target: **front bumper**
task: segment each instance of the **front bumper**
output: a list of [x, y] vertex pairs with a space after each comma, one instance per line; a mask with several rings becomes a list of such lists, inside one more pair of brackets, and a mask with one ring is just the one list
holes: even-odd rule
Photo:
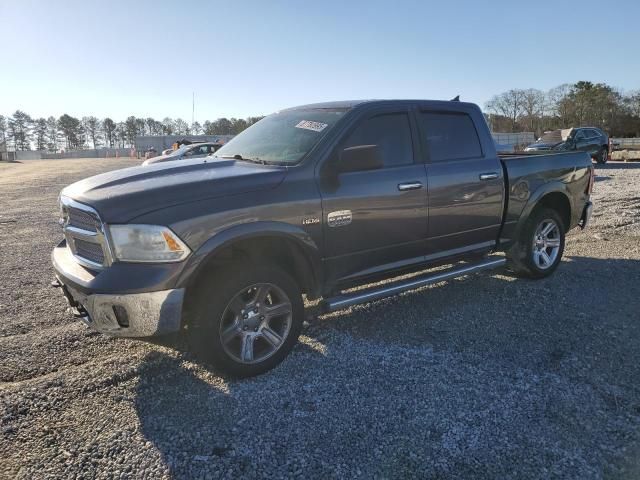
[[[168, 281], [162, 274], [162, 281], [154, 285], [144, 285], [144, 291], [116, 291], [116, 285], [108, 290], [104, 279], [97, 279], [107, 271], [95, 273], [74, 262], [69, 250], [63, 242], [52, 252], [52, 259], [56, 274], [56, 281], [53, 285], [60, 288], [74, 311], [91, 329], [114, 336], [127, 337], [148, 337], [172, 333], [180, 330], [183, 303], [185, 290], [181, 288], [166, 288]], [[148, 272], [151, 278], [157, 280], [158, 272], [152, 269]], [[117, 283], [122, 286], [127, 283], [125, 279]], [[138, 277], [145, 276], [140, 271]], [[113, 284], [113, 278], [108, 282]]]

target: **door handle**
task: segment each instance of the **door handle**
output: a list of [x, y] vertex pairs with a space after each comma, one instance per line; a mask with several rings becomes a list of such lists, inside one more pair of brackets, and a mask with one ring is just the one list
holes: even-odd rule
[[405, 191], [419, 189], [423, 187], [423, 183], [415, 181], [417, 182], [412, 182], [402, 183], [398, 184], [398, 190], [401, 191]]
[[490, 172], [488, 173], [484, 173], [479, 175], [479, 179], [483, 181], [490, 180], [498, 178], [498, 173], [494, 172]]

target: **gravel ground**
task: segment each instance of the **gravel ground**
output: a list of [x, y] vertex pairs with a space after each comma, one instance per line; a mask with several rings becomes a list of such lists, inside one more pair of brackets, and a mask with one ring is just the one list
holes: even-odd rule
[[597, 169], [594, 219], [589, 231], [569, 234], [563, 264], [551, 278], [539, 281], [520, 280], [501, 272], [451, 281], [326, 316], [306, 328], [300, 344], [279, 368], [258, 378], [235, 382], [205, 369], [186, 355], [167, 347], [93, 334], [66, 313], [62, 297], [48, 286], [53, 276], [48, 254], [61, 236], [57, 223], [56, 197], [62, 186], [89, 175], [134, 164], [129, 159], [37, 161], [0, 165], [0, 279], [0, 478], [248, 478], [259, 477], [374, 478], [640, 478], [640, 164], [611, 163]]

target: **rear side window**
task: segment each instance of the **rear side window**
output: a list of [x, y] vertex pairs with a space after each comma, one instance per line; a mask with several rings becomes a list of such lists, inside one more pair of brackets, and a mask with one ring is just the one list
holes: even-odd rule
[[596, 138], [601, 136], [601, 134], [598, 130], [592, 129], [588, 131], [590, 132], [590, 138]]
[[431, 162], [436, 162], [481, 157], [482, 153], [479, 138], [472, 120], [469, 115], [464, 113], [442, 112], [424, 112], [420, 114], [422, 134], [429, 150]]
[[373, 117], [366, 120], [357, 127], [349, 136], [342, 148], [364, 145], [379, 145], [385, 168], [409, 164], [413, 164], [413, 155], [412, 140], [408, 115], [403, 113], [396, 114], [386, 114]]

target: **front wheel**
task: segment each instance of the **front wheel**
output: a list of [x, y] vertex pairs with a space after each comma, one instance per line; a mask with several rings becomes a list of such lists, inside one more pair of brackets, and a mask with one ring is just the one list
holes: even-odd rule
[[304, 310], [300, 289], [288, 273], [276, 266], [254, 266], [250, 264], [239, 264], [213, 273], [214, 277], [201, 287], [196, 299], [196, 309], [194, 321], [189, 327], [188, 332], [191, 347], [199, 357], [225, 372], [238, 377], [246, 377], [261, 374], [273, 368], [283, 360], [296, 343], [302, 327]]
[[598, 153], [596, 157], [596, 162], [599, 164], [604, 164], [607, 162], [608, 158], [608, 149], [604, 146]]
[[565, 245], [565, 234], [563, 222], [557, 211], [549, 208], [537, 208], [531, 215], [521, 232], [520, 237], [512, 249], [507, 254], [511, 268], [519, 275], [531, 278], [543, 278], [548, 276], [559, 266]]

